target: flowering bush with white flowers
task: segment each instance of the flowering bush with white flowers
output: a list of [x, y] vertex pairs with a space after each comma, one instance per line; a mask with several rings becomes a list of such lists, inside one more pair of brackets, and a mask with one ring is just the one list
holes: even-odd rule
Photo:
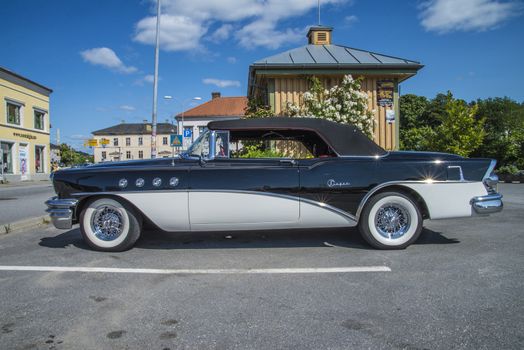
[[353, 79], [351, 75], [346, 75], [340, 85], [336, 85], [329, 89], [325, 89], [319, 79], [315, 77], [311, 77], [311, 89], [302, 95], [303, 101], [303, 106], [298, 106], [288, 102], [286, 112], [291, 116], [313, 117], [327, 119], [335, 122], [354, 125], [372, 139], [374, 124], [374, 119], [373, 112], [367, 109], [369, 95], [361, 90], [361, 79]]

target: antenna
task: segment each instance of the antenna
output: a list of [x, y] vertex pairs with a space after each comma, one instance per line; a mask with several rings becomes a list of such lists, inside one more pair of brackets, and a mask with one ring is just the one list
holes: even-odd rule
[[320, 20], [320, 0], [318, 0], [318, 23], [319, 27], [321, 23]]

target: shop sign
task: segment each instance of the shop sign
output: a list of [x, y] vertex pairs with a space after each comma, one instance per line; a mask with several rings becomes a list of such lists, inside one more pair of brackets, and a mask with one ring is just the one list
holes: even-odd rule
[[110, 140], [105, 138], [101, 138], [103, 139], [100, 139], [100, 143], [102, 146], [106, 146], [106, 145], [110, 144]]
[[379, 106], [384, 107], [390, 107], [393, 105], [394, 95], [394, 81], [390, 80], [378, 80], [377, 83], [377, 102]]
[[13, 132], [13, 136], [21, 138], [27, 138], [25, 139], [33, 140], [37, 138], [37, 137], [31, 134], [22, 134], [17, 132]]

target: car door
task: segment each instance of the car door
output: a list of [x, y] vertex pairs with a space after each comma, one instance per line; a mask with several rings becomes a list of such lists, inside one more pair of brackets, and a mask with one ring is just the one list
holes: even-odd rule
[[222, 229], [263, 228], [278, 227], [282, 224], [292, 225], [298, 221], [299, 215], [299, 199], [298, 195], [299, 181], [298, 167], [295, 161], [290, 159], [270, 159], [218, 158], [193, 167], [191, 170], [189, 196], [190, 221], [192, 230], [207, 229], [217, 230]]
[[312, 202], [320, 204], [323, 208], [334, 208], [350, 216], [356, 215], [357, 209], [362, 199], [369, 190], [376, 185], [376, 180], [377, 160], [371, 157], [334, 157], [330, 158], [323, 158], [299, 160], [300, 178], [300, 195], [304, 202]]

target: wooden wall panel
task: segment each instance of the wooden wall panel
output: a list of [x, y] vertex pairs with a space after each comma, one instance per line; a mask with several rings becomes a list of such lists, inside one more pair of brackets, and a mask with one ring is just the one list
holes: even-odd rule
[[[387, 77], [368, 76], [363, 78], [362, 90], [368, 94], [368, 108], [374, 112], [375, 119], [374, 130], [374, 141], [387, 150], [391, 150], [395, 148], [397, 143], [395, 139], [395, 125], [386, 123], [386, 110], [394, 108], [392, 107], [380, 107], [377, 103], [377, 81]], [[303, 104], [303, 93], [308, 90], [308, 83], [305, 77], [294, 76], [296, 77], [274, 77], [275, 83], [275, 115], [284, 115], [288, 102], [298, 105]], [[343, 77], [337, 76], [321, 77], [324, 87], [328, 89], [333, 86], [341, 83]]]

